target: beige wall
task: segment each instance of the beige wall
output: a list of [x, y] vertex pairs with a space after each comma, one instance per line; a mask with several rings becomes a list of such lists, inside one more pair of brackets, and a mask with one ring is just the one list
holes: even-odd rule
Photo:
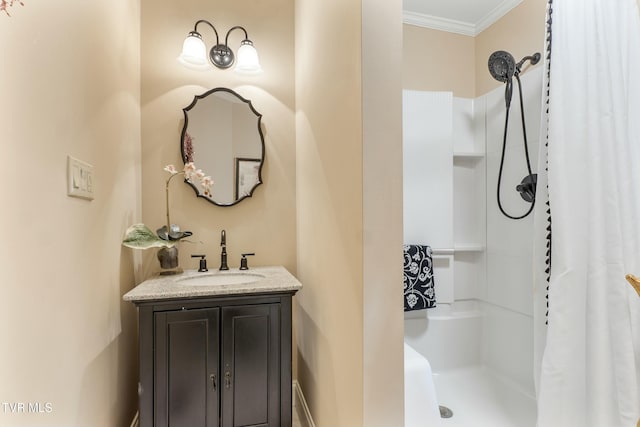
[[[377, 54], [401, 43], [400, 14], [401, 6], [398, 1], [381, 4], [372, 0], [333, 0], [323, 2], [296, 0], [296, 82], [298, 273], [304, 287], [298, 296], [297, 326], [298, 330], [298, 378], [318, 426], [403, 425], [402, 327], [400, 260], [396, 265], [393, 260], [401, 245], [401, 118], [399, 52], [393, 55], [396, 64], [380, 63]], [[391, 303], [395, 295], [398, 302], [397, 311]], [[330, 56], [317, 54], [325, 51], [331, 46]], [[389, 29], [383, 34], [377, 34], [377, 28]]]
[[[402, 126], [402, 52], [395, 48], [402, 44], [402, 0], [362, 0], [362, 46], [363, 212], [363, 270], [364, 274], [363, 305], [364, 318], [363, 327], [363, 400], [363, 427], [404, 426], [404, 332], [402, 250], [403, 241]], [[386, 61], [380, 62], [380, 52], [385, 52]]]
[[404, 89], [431, 91], [452, 91], [455, 97], [472, 98], [486, 93], [502, 84], [491, 77], [487, 69], [487, 61], [492, 52], [499, 50], [505, 50], [513, 54], [516, 59], [538, 52], [543, 53], [545, 38], [545, 21], [547, 0], [525, 0], [491, 26], [475, 37], [467, 36], [405, 24], [403, 26], [403, 75], [402, 80]]
[[497, 22], [475, 37], [467, 36], [404, 24], [403, 56], [403, 89], [434, 91], [452, 91], [455, 97], [475, 98], [502, 84], [492, 78], [487, 69], [487, 61], [492, 52], [499, 50], [505, 50], [513, 54], [518, 60], [535, 52], [543, 52], [545, 33], [545, 19], [547, 0], [525, 0]]
[[410, 25], [403, 24], [403, 56], [402, 85], [404, 89], [428, 91], [453, 91], [455, 97], [473, 98], [475, 94], [475, 43], [473, 37]]
[[[142, 70], [142, 151], [143, 221], [154, 230], [165, 223], [164, 184], [167, 174], [162, 168], [168, 163], [182, 167], [180, 152], [180, 134], [183, 123], [183, 108], [191, 103], [194, 96], [216, 87], [229, 87], [252, 101], [253, 105], [263, 116], [266, 151], [266, 162], [263, 169], [263, 185], [257, 188], [253, 196], [232, 207], [218, 207], [196, 196], [190, 187], [177, 178], [170, 183], [171, 219], [185, 230], [193, 231], [195, 244], [183, 243], [179, 245], [181, 267], [198, 268], [197, 260], [191, 259], [190, 254], [201, 253], [207, 254], [210, 268], [218, 268], [220, 261], [220, 231], [226, 228], [229, 266], [238, 268], [241, 252], [256, 252], [249, 265], [282, 265], [296, 273], [295, 244], [295, 163], [293, 21], [293, 3], [288, 0], [259, 1], [255, 0], [227, 0], [218, 2], [154, 0], [142, 0], [141, 66]], [[233, 25], [244, 26], [259, 53], [264, 73], [256, 77], [240, 76], [229, 70], [193, 71], [176, 62], [185, 37], [199, 18], [213, 22], [222, 38]], [[144, 277], [159, 267], [152, 251], [146, 251]], [[215, 37], [212, 29], [204, 25], [197, 28], [210, 48]], [[241, 30], [230, 34], [230, 45], [236, 49], [243, 37]], [[215, 171], [204, 171], [210, 173], [215, 181]]]
[[298, 276], [304, 287], [298, 295], [297, 323], [299, 352], [298, 359], [298, 378], [317, 426], [361, 426], [363, 421], [363, 331], [362, 164], [361, 42], [361, 2], [357, 0], [329, 0], [321, 2], [310, 0], [296, 0], [296, 142], [298, 249]]
[[498, 21], [478, 35], [475, 39], [476, 83], [476, 97], [484, 94], [502, 84], [491, 77], [488, 71], [487, 62], [490, 55], [497, 50], [504, 50], [510, 52], [518, 62], [522, 57], [538, 52], [544, 54], [544, 48], [546, 29], [545, 21], [547, 0], [525, 0]]
[[[120, 302], [123, 294], [156, 267], [151, 252], [134, 252], [119, 245], [125, 227], [141, 219], [154, 229], [164, 222], [164, 164], [178, 162], [182, 110], [196, 94], [217, 86], [231, 87], [250, 99], [263, 115], [267, 149], [264, 182], [253, 198], [233, 208], [218, 208], [194, 196], [191, 189], [177, 181], [172, 184], [172, 217], [204, 244], [181, 245], [181, 265], [196, 266], [188, 255], [205, 251], [214, 267], [218, 259], [219, 230], [228, 229], [230, 265], [237, 265], [240, 251], [257, 251], [254, 265], [282, 264], [298, 275], [304, 284], [296, 314], [300, 350], [298, 376], [318, 425], [350, 426], [383, 424], [401, 416], [398, 400], [401, 391], [399, 315], [393, 311], [380, 316], [393, 291], [381, 287], [398, 272], [381, 267], [393, 255], [384, 251], [400, 240], [398, 210], [376, 212], [384, 200], [396, 205], [400, 196], [397, 168], [398, 99], [393, 99], [394, 78], [385, 85], [380, 76], [398, 70], [374, 67], [372, 47], [382, 27], [390, 47], [399, 40], [393, 26], [366, 27], [394, 20], [398, 1], [378, 9], [373, 0], [294, 1], [288, 1], [226, 0], [221, 4], [144, 0], [141, 15], [137, 2], [59, 0], [53, 2], [30, 2], [10, 9], [12, 17], [0, 16], [2, 75], [0, 82], [0, 132], [5, 158], [0, 174], [5, 242], [0, 252], [4, 294], [1, 300], [0, 402], [51, 404], [52, 413], [11, 413], [0, 408], [0, 425], [127, 426], [136, 408], [136, 323], [134, 306]], [[479, 95], [498, 85], [486, 72], [486, 58], [495, 49], [510, 50], [517, 58], [543, 48], [545, 0], [527, 0], [470, 43], [470, 38], [404, 25], [403, 87], [424, 90], [453, 90], [456, 97]], [[230, 71], [192, 72], [174, 62], [183, 38], [198, 18], [208, 18], [224, 31], [237, 24], [246, 26], [261, 55], [265, 74], [255, 78], [239, 78]], [[66, 154], [72, 155], [95, 165], [96, 199], [91, 202], [66, 197]], [[388, 123], [381, 119], [380, 102], [370, 90], [379, 84], [380, 95], [389, 96]], [[381, 403], [382, 381], [396, 399]], [[294, 17], [296, 22], [295, 87], [294, 91]], [[385, 242], [382, 220], [392, 225]], [[135, 260], [141, 255], [147, 261], [140, 270]], [[142, 64], [142, 91], [140, 95], [139, 60]], [[390, 169], [378, 168], [387, 156]], [[332, 46], [330, 60], [321, 54]], [[141, 53], [137, 50], [142, 25]]]
[[[54, 2], [25, 1], [22, 7], [15, 3], [9, 18], [0, 12], [0, 61], [3, 65], [0, 83], [0, 137], [3, 159], [0, 169], [1, 221], [5, 243], [0, 250], [2, 280], [0, 304], [0, 403], [39, 403], [44, 413], [29, 413], [27, 405], [23, 412], [12, 414], [7, 405], [0, 406], [0, 426], [128, 426], [136, 410], [137, 393], [136, 311], [131, 304], [121, 302], [121, 296], [133, 286], [134, 263], [130, 252], [121, 247], [121, 237], [128, 224], [140, 218], [139, 19], [139, 2], [61, 0]], [[66, 197], [66, 167], [68, 154], [94, 165], [95, 201]], [[45, 403], [51, 403], [49, 414]]]

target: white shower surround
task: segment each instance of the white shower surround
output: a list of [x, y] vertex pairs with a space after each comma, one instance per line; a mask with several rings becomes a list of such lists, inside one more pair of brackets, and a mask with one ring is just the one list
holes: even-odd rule
[[[434, 309], [405, 313], [405, 340], [429, 360], [434, 372], [441, 375], [440, 384], [448, 374], [471, 368], [479, 368], [500, 379], [499, 384], [509, 384], [534, 406], [533, 365], [533, 301], [532, 292], [533, 216], [517, 221], [504, 217], [497, 208], [496, 189], [505, 114], [503, 86], [475, 99], [452, 98], [451, 152], [460, 154], [451, 158], [453, 169], [453, 213], [448, 224], [431, 224], [427, 215], [421, 225], [412, 219], [405, 226], [405, 242], [428, 244], [429, 228], [453, 228], [453, 241], [451, 245], [453, 256], [444, 251], [433, 260], [436, 267], [436, 295], [439, 305]], [[509, 213], [522, 214], [528, 208], [514, 188], [527, 173], [524, 157], [519, 103], [515, 92], [512, 104], [502, 185], [502, 203]], [[540, 136], [539, 130], [542, 93], [542, 67], [538, 66], [524, 72], [522, 78], [527, 130], [532, 167], [536, 168]], [[423, 180], [428, 173], [428, 158], [421, 169], [405, 170], [405, 183], [415, 171]], [[478, 246], [485, 250], [464, 251], [457, 250], [464, 244]], [[529, 410], [528, 420], [517, 427], [535, 423]], [[447, 200], [446, 195], [428, 195], [440, 200]], [[413, 202], [405, 200], [405, 211]], [[427, 241], [415, 241], [416, 236]], [[445, 182], [442, 189], [450, 188]], [[479, 158], [473, 153], [485, 155]]]

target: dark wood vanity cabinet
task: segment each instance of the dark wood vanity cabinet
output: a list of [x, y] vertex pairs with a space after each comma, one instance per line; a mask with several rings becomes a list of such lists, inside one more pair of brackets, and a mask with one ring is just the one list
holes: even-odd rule
[[215, 297], [211, 298], [145, 302], [138, 302], [140, 321], [140, 427], [290, 427], [292, 406], [291, 385], [291, 300], [293, 293], [277, 294], [268, 293], [263, 295]]
[[220, 361], [219, 352], [219, 308], [160, 312], [154, 314], [155, 343], [153, 392], [154, 396], [154, 426], [190, 426], [217, 427], [219, 418], [218, 385], [217, 379]]

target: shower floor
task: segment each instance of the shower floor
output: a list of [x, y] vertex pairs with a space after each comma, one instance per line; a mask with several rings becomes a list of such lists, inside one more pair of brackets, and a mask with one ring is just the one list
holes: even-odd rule
[[435, 373], [434, 378], [439, 404], [445, 406], [453, 411], [453, 417], [442, 420], [442, 427], [535, 427], [536, 421], [536, 407], [534, 398], [526, 394], [513, 385], [499, 378], [486, 368], [480, 367], [470, 367]]

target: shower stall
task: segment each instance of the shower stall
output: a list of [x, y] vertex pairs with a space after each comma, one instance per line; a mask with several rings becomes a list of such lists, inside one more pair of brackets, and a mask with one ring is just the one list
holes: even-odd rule
[[[436, 403], [448, 407], [450, 418], [439, 420], [443, 426], [540, 427], [640, 427], [640, 298], [624, 277], [640, 272], [640, 80], [640, 14], [636, 0], [605, 2], [598, 0], [548, 1], [544, 67], [535, 64], [538, 55], [525, 56], [519, 63], [507, 52], [497, 51], [489, 58], [489, 73], [505, 84], [475, 99], [454, 98], [452, 94], [404, 91], [404, 243], [432, 246], [436, 308], [405, 312], [405, 343], [431, 365]], [[511, 102], [517, 93], [522, 102]]]
[[[524, 68], [525, 61], [535, 64], [540, 57], [532, 55], [515, 64], [503, 53], [491, 70], [498, 75], [504, 72], [505, 85], [474, 99], [459, 98], [448, 92], [427, 92], [405, 91], [403, 102], [404, 158], [404, 243], [428, 245], [432, 248], [437, 306], [431, 309], [405, 312], [405, 342], [428, 360], [432, 369], [438, 403], [452, 411], [451, 417], [441, 421], [443, 426], [535, 427], [536, 411], [533, 375], [533, 337], [534, 329], [532, 287], [533, 215], [524, 215], [532, 205], [535, 182], [530, 177], [537, 171], [542, 99], [542, 66]], [[522, 92], [522, 102], [514, 102], [506, 109], [514, 90], [519, 92], [519, 86]], [[502, 210], [522, 219], [514, 220], [503, 214]], [[523, 143], [523, 125], [526, 121], [526, 143]], [[505, 81], [517, 78], [516, 87]]]

